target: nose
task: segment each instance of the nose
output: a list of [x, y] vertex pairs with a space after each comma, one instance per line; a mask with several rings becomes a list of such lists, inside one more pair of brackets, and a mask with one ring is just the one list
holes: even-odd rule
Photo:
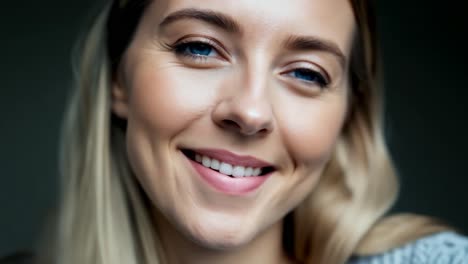
[[222, 128], [246, 136], [264, 135], [272, 132], [274, 127], [273, 120], [273, 110], [268, 95], [266, 80], [257, 80], [245, 81], [239, 86], [235, 85], [231, 86], [232, 90], [230, 92], [226, 90], [229, 94], [228, 96], [222, 96], [222, 98], [212, 111], [212, 118], [217, 125]]

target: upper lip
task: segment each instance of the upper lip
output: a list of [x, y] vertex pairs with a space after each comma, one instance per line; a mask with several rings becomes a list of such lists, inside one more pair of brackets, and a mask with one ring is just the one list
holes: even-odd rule
[[198, 154], [204, 155], [218, 160], [218, 161], [227, 163], [233, 165], [248, 167], [253, 167], [257, 168], [266, 167], [274, 167], [273, 164], [267, 162], [252, 156], [248, 155], [238, 155], [229, 151], [221, 149], [190, 149]]

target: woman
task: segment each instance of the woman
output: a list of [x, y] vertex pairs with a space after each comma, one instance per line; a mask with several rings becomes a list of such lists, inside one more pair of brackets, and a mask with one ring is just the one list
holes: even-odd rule
[[[382, 136], [378, 54], [373, 16], [368, 1], [324, 0], [270, 1], [207, 1], [169, 0], [163, 1], [115, 0], [99, 15], [84, 42], [78, 72], [78, 83], [65, 122], [61, 167], [64, 178], [63, 203], [59, 211], [55, 245], [43, 250], [45, 263], [149, 263], [368, 263], [431, 263], [439, 259], [452, 259], [444, 263], [466, 263], [467, 241], [431, 219], [410, 215], [383, 217], [395, 199], [398, 186]], [[426, 255], [424, 249], [437, 248]]]

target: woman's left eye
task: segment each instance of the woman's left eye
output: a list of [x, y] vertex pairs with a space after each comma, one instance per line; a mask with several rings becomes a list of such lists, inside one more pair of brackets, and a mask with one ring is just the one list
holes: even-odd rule
[[317, 84], [322, 88], [328, 86], [329, 82], [322, 74], [316, 71], [310, 69], [304, 68], [299, 68], [289, 72], [288, 75], [295, 78], [307, 83], [310, 83]]
[[176, 45], [174, 51], [175, 49], [176, 54], [181, 55], [195, 57], [208, 57], [217, 56], [218, 54], [213, 46], [207, 43], [202, 42], [198, 41], [192, 41], [194, 42], [189, 42], [183, 43]]

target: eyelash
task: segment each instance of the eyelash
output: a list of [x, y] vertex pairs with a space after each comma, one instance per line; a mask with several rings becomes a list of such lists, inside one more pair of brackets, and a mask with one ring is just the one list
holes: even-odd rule
[[200, 45], [204, 48], [208, 48], [210, 49], [210, 53], [213, 52], [220, 54], [220, 52], [218, 52], [218, 48], [216, 48], [217, 44], [213, 41], [209, 40], [184, 40], [186, 41], [177, 42], [173, 45], [169, 45], [170, 50], [178, 56], [180, 56], [191, 59], [201, 62], [206, 62], [206, 60], [213, 56], [190, 53], [186, 50], [194, 47], [194, 45]]
[[[184, 40], [168, 46], [171, 52], [172, 52], [179, 56], [186, 58], [191, 59], [199, 63], [204, 63], [213, 56], [206, 55], [194, 54], [189, 52], [188, 49], [192, 48], [196, 45], [200, 45], [204, 48], [210, 49], [209, 53], [213, 52], [217, 53], [221, 57], [223, 57], [219, 51], [218, 44], [211, 40], [207, 39], [208, 40]], [[285, 72], [285, 74], [293, 77], [294, 78], [307, 85], [318, 85], [322, 89], [327, 89], [330, 83], [327, 77], [326, 77], [318, 71], [303, 67], [299, 67], [289, 71]], [[303, 79], [293, 75], [294, 73], [305, 74], [309, 76], [311, 80]]]
[[328, 78], [324, 77], [321, 73], [315, 70], [308, 68], [300, 67], [302, 68], [296, 68], [287, 72], [286, 73], [291, 76], [295, 73], [304, 74], [308, 75], [312, 80], [299, 78], [296, 76], [292, 76], [295, 78], [304, 83], [312, 85], [316, 84], [317, 85], [322, 89], [328, 88], [329, 84]]

